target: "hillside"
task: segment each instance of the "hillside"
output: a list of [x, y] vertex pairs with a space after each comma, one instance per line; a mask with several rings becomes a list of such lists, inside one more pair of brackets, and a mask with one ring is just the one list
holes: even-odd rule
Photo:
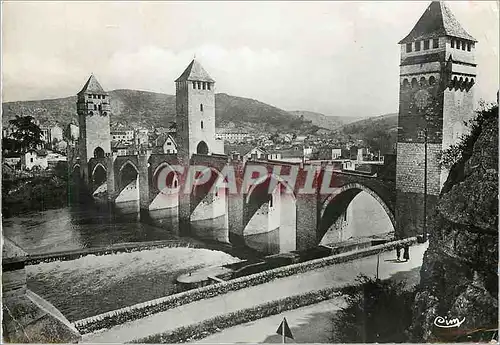
[[398, 122], [398, 113], [391, 113], [383, 115], [371, 117], [364, 119], [345, 124], [340, 128], [344, 133], [354, 135], [365, 132], [368, 130], [383, 130], [388, 132], [397, 130]]
[[[242, 128], [249, 130], [255, 129], [273, 132], [280, 130], [298, 130], [314, 132], [319, 128], [307, 120], [302, 121], [286, 111], [252, 99], [232, 96], [222, 93], [216, 95], [216, 126], [230, 126]], [[161, 126], [168, 127], [169, 123], [175, 121], [175, 96], [166, 94], [134, 90], [123, 89], [110, 91], [112, 113], [111, 124], [120, 123], [130, 126], [142, 125], [149, 127], [157, 127]], [[38, 119], [43, 126], [57, 123], [63, 126], [71, 122], [77, 123], [76, 106], [76, 96], [62, 98], [33, 101], [23, 101], [3, 103], [3, 123], [5, 124], [16, 115], [31, 115]]]
[[337, 130], [341, 136], [346, 136], [351, 139], [363, 139], [369, 147], [376, 151], [379, 150], [384, 154], [389, 153], [394, 153], [395, 146], [397, 139], [398, 113], [393, 113], [369, 118], [344, 125]]
[[320, 113], [308, 111], [289, 111], [289, 113], [293, 115], [298, 117], [302, 117], [304, 120], [311, 121], [312, 124], [326, 129], [333, 130], [338, 128], [346, 124], [361, 120], [362, 118], [358, 117], [340, 116], [328, 116]]

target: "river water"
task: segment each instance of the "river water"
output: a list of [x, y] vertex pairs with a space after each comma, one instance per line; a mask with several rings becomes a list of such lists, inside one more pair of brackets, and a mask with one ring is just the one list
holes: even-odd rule
[[[71, 321], [175, 293], [175, 277], [196, 268], [221, 265], [239, 260], [223, 252], [199, 248], [162, 248], [131, 253], [124, 253], [102, 256], [91, 255], [71, 261], [44, 263], [27, 267], [28, 279], [28, 287], [53, 304]], [[39, 212], [32, 212], [3, 220], [3, 231], [5, 235], [29, 253], [36, 254], [104, 246], [117, 243], [179, 239], [175, 216], [172, 212], [158, 211], [157, 226], [140, 223], [136, 213], [123, 211], [133, 211], [137, 205], [122, 205], [122, 210], [118, 212], [96, 205], [82, 207], [77, 206]], [[348, 212], [350, 220], [348, 225], [356, 236], [366, 236], [372, 233], [382, 233], [392, 231], [392, 226], [388, 217], [378, 202], [366, 193], [360, 193], [353, 201]]]

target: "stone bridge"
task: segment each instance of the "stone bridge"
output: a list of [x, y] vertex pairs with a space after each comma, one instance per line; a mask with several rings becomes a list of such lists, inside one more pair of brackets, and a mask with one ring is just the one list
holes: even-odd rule
[[[395, 230], [395, 214], [396, 196], [394, 179], [361, 173], [336, 170], [324, 162], [320, 164], [294, 163], [263, 160], [244, 161], [237, 157], [213, 154], [209, 155], [193, 154], [189, 162], [184, 162], [175, 154], [154, 154], [144, 151], [136, 155], [121, 156], [113, 155], [90, 159], [88, 165], [91, 191], [106, 191], [108, 201], [117, 204], [124, 201], [139, 201], [141, 220], [150, 221], [152, 214], [159, 210], [170, 210], [178, 216], [180, 234], [194, 234], [203, 238], [236, 244], [245, 244], [264, 252], [273, 253], [309, 249], [317, 246], [328, 231], [342, 231], [340, 225], [351, 202], [362, 190], [372, 196], [383, 207]], [[80, 169], [77, 162], [73, 169]]]

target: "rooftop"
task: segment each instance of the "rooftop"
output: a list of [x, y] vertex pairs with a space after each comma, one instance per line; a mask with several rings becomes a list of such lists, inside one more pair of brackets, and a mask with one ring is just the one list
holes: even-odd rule
[[106, 93], [93, 74], [92, 74], [87, 81], [80, 92], [77, 94], [88, 93], [95, 93], [106, 94]]
[[414, 41], [445, 36], [450, 36], [467, 40], [477, 42], [475, 38], [468, 34], [455, 17], [449, 8], [441, 1], [433, 1], [428, 7], [409, 34], [398, 43], [401, 44], [409, 43]]
[[184, 81], [196, 81], [215, 82], [204, 69], [201, 65], [197, 60], [193, 59], [192, 61], [178, 79], [175, 80], [175, 82]]

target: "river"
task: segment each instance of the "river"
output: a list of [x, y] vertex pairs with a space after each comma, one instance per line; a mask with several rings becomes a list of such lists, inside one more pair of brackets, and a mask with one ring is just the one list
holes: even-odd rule
[[[91, 255], [71, 261], [44, 263], [27, 267], [28, 279], [28, 287], [53, 304], [71, 321], [175, 293], [175, 277], [192, 269], [234, 262], [239, 259], [220, 251], [197, 248], [163, 248], [131, 253], [124, 253], [102, 256]], [[36, 254], [104, 246], [117, 243], [179, 239], [175, 217], [164, 212], [162, 217], [157, 217], [161, 228], [139, 222], [137, 214], [112, 211], [97, 205], [83, 207], [77, 206], [39, 212], [32, 212], [3, 220], [3, 230], [5, 235], [29, 253]], [[350, 218], [349, 225], [357, 235], [388, 232], [392, 230], [390, 220], [376, 200], [366, 193], [360, 193], [353, 201], [348, 212]], [[130, 205], [129, 210], [135, 207]]]

